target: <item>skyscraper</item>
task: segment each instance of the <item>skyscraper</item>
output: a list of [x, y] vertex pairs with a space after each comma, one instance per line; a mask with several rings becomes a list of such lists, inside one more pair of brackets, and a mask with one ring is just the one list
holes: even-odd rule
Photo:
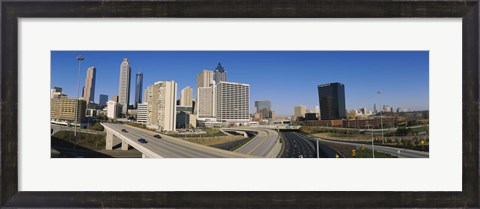
[[120, 71], [119, 88], [118, 92], [119, 96], [118, 103], [122, 105], [122, 114], [126, 115], [128, 110], [130, 93], [130, 86], [131, 68], [130, 66], [127, 58], [124, 58], [123, 61], [120, 66]]
[[294, 113], [295, 119], [299, 117], [305, 117], [305, 114], [307, 110], [307, 107], [302, 105], [298, 105], [294, 107]]
[[224, 68], [225, 67], [222, 67], [221, 63], [218, 63], [218, 64], [214, 72], [214, 79], [216, 84], [217, 82], [217, 84], [222, 81], [226, 81], [226, 72]]
[[136, 75], [136, 79], [135, 94], [135, 107], [138, 108], [138, 104], [141, 103], [142, 103], [142, 97], [143, 79], [143, 74], [142, 72], [138, 72]]
[[176, 125], [176, 100], [177, 84], [173, 81], [159, 81], [148, 87], [147, 88], [145, 99], [147, 104], [147, 127], [162, 131], [175, 131]]
[[338, 83], [330, 83], [326, 84], [318, 85], [318, 91], [321, 116], [321, 120], [329, 120], [346, 118], [345, 90], [344, 84]]
[[89, 67], [87, 71], [85, 83], [83, 99], [88, 103], [91, 102], [94, 102], [95, 86], [96, 72], [96, 68], [94, 67]]
[[181, 92], [180, 105], [183, 106], [190, 106], [191, 108], [193, 100], [192, 99], [192, 88], [190, 86], [186, 86], [188, 87], [183, 88]]
[[217, 121], [228, 122], [248, 122], [250, 119], [250, 102], [250, 85], [241, 83], [227, 82], [222, 81], [216, 85], [216, 113]]
[[101, 106], [105, 106], [108, 100], [108, 95], [106, 95], [100, 94], [99, 99], [99, 105]]
[[256, 112], [259, 113], [261, 113], [263, 118], [267, 118], [270, 119], [271, 117], [270, 113], [271, 111], [271, 101], [265, 100], [261, 101], [255, 101]]

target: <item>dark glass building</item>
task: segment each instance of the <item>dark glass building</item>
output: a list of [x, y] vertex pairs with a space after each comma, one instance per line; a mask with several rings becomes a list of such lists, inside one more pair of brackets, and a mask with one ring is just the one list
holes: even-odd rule
[[217, 84], [222, 81], [226, 81], [226, 72], [224, 68], [221, 64], [222, 63], [218, 63], [218, 64], [214, 72], [214, 76], [215, 84]]
[[142, 95], [143, 77], [143, 73], [139, 72], [136, 75], [136, 80], [135, 97], [135, 106], [137, 109], [138, 103], [142, 103]]
[[338, 83], [330, 83], [326, 84], [318, 85], [318, 91], [320, 110], [320, 114], [321, 120], [328, 120], [341, 119], [346, 118], [345, 92], [344, 84]]
[[100, 94], [99, 99], [99, 105], [102, 106], [106, 106], [106, 104], [108, 100], [108, 95], [106, 95]]

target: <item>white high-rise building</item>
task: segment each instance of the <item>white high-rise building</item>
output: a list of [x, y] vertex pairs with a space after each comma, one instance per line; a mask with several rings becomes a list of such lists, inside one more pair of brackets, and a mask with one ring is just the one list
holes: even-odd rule
[[120, 114], [121, 116], [122, 106], [122, 105], [114, 101], [108, 101], [107, 104], [107, 117], [111, 119], [116, 119]]
[[230, 82], [224, 82], [222, 81], [216, 85], [216, 113], [217, 121], [228, 122], [250, 122], [250, 85], [246, 84]]
[[138, 103], [137, 106], [137, 117], [136, 119], [138, 123], [146, 124], [148, 116], [147, 105], [147, 103]]
[[313, 105], [312, 112], [316, 114], [317, 118], [320, 118], [320, 110], [319, 106], [314, 106]]
[[201, 87], [209, 87], [214, 84], [214, 71], [208, 70], [202, 70], [197, 76], [197, 89]]
[[191, 102], [193, 101], [192, 96], [192, 92], [193, 92], [191, 87], [190, 86], [186, 86], [188, 87], [183, 88], [181, 92], [180, 105], [183, 106], [189, 106], [191, 107], [193, 103]]
[[198, 88], [197, 93], [196, 110], [198, 119], [201, 120], [207, 119], [214, 120], [214, 119], [216, 115], [216, 94], [215, 89], [217, 88], [213, 85], [209, 87], [202, 87]]
[[145, 100], [147, 104], [147, 127], [162, 131], [176, 131], [176, 100], [177, 84], [173, 81], [158, 81], [152, 85], [147, 88], [145, 96]]
[[129, 106], [130, 88], [131, 67], [130, 66], [127, 58], [124, 58], [123, 61], [120, 66], [120, 74], [118, 96], [119, 96], [118, 103], [122, 105], [122, 114], [127, 114], [128, 106]]
[[88, 104], [90, 102], [94, 102], [95, 89], [96, 73], [96, 68], [94, 67], [89, 67], [87, 71], [84, 89], [83, 91], [84, 93], [83, 98], [87, 103]]
[[295, 106], [294, 109], [294, 115], [295, 119], [299, 117], [305, 117], [305, 112], [306, 114], [307, 107], [302, 105], [297, 105], [299, 106]]

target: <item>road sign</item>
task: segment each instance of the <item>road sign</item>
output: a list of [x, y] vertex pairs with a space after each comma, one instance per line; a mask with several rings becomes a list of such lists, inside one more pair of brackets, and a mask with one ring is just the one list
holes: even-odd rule
[[356, 150], [354, 148], [352, 151], [352, 157], [355, 157], [356, 155]]
[[365, 145], [362, 144], [361, 148], [363, 152], [365, 149]]
[[339, 158], [339, 156], [340, 155], [336, 154], [336, 158]]

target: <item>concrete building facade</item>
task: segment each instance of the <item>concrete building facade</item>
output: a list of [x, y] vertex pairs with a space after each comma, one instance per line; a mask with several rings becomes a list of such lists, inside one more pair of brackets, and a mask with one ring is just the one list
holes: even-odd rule
[[124, 58], [120, 66], [120, 74], [118, 96], [118, 103], [122, 105], [122, 114], [126, 115], [128, 110], [130, 93], [130, 86], [131, 68], [127, 58]]
[[255, 101], [256, 113], [262, 113], [262, 118], [260, 119], [270, 119], [272, 118], [270, 114], [271, 110], [271, 101], [266, 100], [263, 100], [259, 101]]
[[216, 85], [216, 115], [217, 121], [226, 122], [250, 122], [250, 85], [246, 84], [222, 81]]
[[139, 123], [145, 124], [147, 123], [148, 115], [147, 103], [138, 103], [137, 106], [137, 116], [136, 121]]
[[215, 92], [216, 87], [212, 85], [213, 86], [207, 87], [202, 87], [198, 88], [197, 93], [197, 99], [196, 106], [197, 115], [198, 119], [202, 120], [203, 119], [209, 119], [213, 120], [216, 116], [216, 90]]
[[152, 85], [147, 88], [146, 96], [145, 98], [147, 105], [147, 127], [155, 129], [161, 131], [176, 131], [176, 100], [177, 84], [173, 81], [158, 81]]
[[[75, 121], [76, 115], [77, 113], [77, 122], [81, 122], [84, 121], [85, 117], [86, 109], [86, 101], [82, 100], [83, 99], [78, 99], [63, 97], [58, 97], [60, 98], [55, 98], [51, 99], [51, 119], [58, 120], [64, 120], [72, 122]], [[78, 105], [77, 107], [77, 103], [78, 101]]]
[[298, 105], [294, 107], [294, 117], [295, 119], [299, 117], [305, 117], [305, 114], [307, 110], [307, 107], [302, 105]]
[[114, 101], [108, 101], [107, 104], [107, 117], [111, 119], [115, 119], [121, 116], [122, 106], [122, 105]]
[[186, 87], [181, 90], [180, 106], [192, 106], [193, 100], [192, 96], [193, 92], [192, 88], [189, 86]]

